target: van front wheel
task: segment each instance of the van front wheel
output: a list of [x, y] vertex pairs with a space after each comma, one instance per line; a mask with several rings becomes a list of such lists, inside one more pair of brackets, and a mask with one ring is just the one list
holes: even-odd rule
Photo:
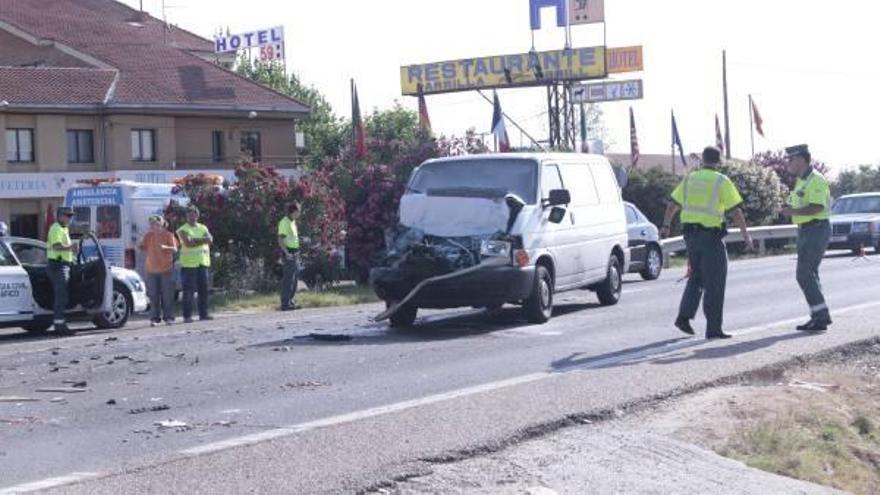
[[541, 324], [546, 323], [552, 315], [553, 305], [553, 280], [547, 268], [539, 264], [536, 268], [534, 286], [530, 295], [523, 305], [523, 312], [524, 316], [530, 323]]
[[622, 290], [622, 278], [619, 259], [614, 255], [612, 255], [609, 262], [606, 280], [597, 286], [597, 295], [600, 303], [605, 306], [615, 305], [620, 301]]

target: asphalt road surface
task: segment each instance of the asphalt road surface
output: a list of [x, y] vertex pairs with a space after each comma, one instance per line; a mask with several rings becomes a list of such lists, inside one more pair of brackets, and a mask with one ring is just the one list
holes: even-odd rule
[[805, 318], [806, 306], [794, 280], [794, 256], [735, 262], [730, 268], [725, 327], [737, 337], [729, 342], [684, 337], [671, 326], [683, 284], [677, 282], [684, 269], [669, 270], [656, 282], [628, 279], [620, 305], [600, 308], [591, 292], [568, 293], [558, 298], [555, 317], [546, 325], [526, 325], [513, 306], [494, 316], [477, 311], [430, 312], [415, 330], [393, 331], [368, 321], [380, 306], [222, 317], [212, 322], [152, 328], [139, 321], [117, 332], [86, 331], [71, 339], [35, 338], [17, 332], [0, 332], [0, 493], [51, 489], [61, 493], [242, 493], [309, 493], [358, 491], [429, 472], [431, 464], [466, 458], [560, 426], [567, 417], [611, 411], [630, 403], [692, 387], [758, 367], [877, 335], [879, 257], [867, 261], [839, 255], [827, 258], [821, 274], [836, 323], [828, 334], [808, 337], [791, 329]]

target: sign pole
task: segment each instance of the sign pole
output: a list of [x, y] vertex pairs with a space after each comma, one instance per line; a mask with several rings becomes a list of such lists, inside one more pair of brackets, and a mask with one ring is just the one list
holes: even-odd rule
[[723, 89], [724, 109], [725, 131], [725, 143], [726, 145], [725, 150], [727, 160], [731, 159], [731, 151], [730, 128], [729, 114], [728, 93], [727, 66], [726, 50], [723, 50]]

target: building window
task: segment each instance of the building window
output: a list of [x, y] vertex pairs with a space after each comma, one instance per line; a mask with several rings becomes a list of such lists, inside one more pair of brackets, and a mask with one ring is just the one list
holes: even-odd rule
[[10, 218], [11, 220], [11, 235], [14, 236], [30, 238], [34, 239], [39, 238], [39, 215], [35, 214], [11, 214]]
[[67, 130], [67, 149], [68, 163], [94, 163], [94, 135], [92, 130]]
[[256, 162], [261, 162], [261, 137], [259, 132], [242, 132], [241, 137], [241, 152], [251, 157]]
[[14, 163], [25, 163], [34, 162], [34, 133], [33, 129], [15, 128], [6, 130], [6, 155], [7, 162]]
[[225, 161], [224, 150], [224, 131], [212, 131], [212, 161], [215, 163], [220, 163]]
[[156, 153], [155, 130], [149, 129], [132, 129], [131, 133], [132, 149], [132, 157], [133, 161], [148, 162], [156, 161]]

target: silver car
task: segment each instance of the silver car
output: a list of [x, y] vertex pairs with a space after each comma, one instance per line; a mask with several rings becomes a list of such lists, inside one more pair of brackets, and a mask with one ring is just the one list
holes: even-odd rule
[[663, 267], [663, 253], [660, 243], [659, 231], [635, 205], [625, 201], [624, 205], [626, 214], [628, 235], [628, 243], [630, 255], [629, 273], [638, 273], [646, 280], [654, 280], [660, 277]]

